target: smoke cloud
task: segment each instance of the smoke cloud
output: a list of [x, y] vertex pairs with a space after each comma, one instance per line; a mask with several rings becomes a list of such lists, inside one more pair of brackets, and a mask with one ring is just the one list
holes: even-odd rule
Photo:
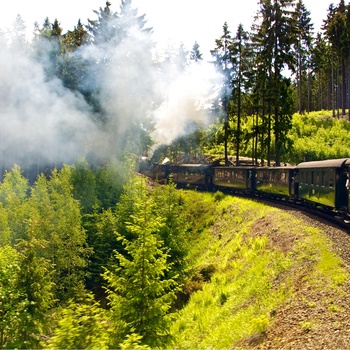
[[24, 48], [12, 48], [0, 39], [0, 162], [2, 169], [11, 167], [15, 163], [28, 167], [74, 162], [78, 157], [93, 153], [95, 158], [104, 158], [117, 153], [124, 146], [125, 134], [132, 123], [141, 123], [146, 126], [151, 122], [154, 126], [153, 137], [158, 144], [170, 143], [174, 139], [191, 131], [191, 124], [203, 126], [209, 123], [207, 111], [214, 93], [213, 87], [221, 79], [209, 63], [194, 63], [189, 65], [182, 71], [174, 64], [156, 61], [151, 53], [149, 38], [142, 32], [132, 29], [121, 43], [110, 43], [102, 45], [86, 45], [70, 55], [87, 63], [87, 75], [91, 74], [93, 78], [85, 80], [85, 90], [97, 91], [97, 98], [107, 118], [107, 124], [102, 126], [94, 121], [95, 113], [81, 94], [66, 88], [60, 80], [54, 77], [48, 78], [46, 70], [50, 63], [44, 57], [50, 56], [42, 50], [40, 60]]
[[5, 167], [11, 166], [15, 163], [31, 167], [31, 163], [54, 164], [60, 162], [70, 162], [83, 152], [91, 131], [94, 132], [94, 126], [88, 116], [90, 112], [87, 104], [80, 96], [63, 87], [62, 83], [56, 78], [48, 80], [45, 74], [43, 66], [36, 61], [28, 51], [17, 51], [3, 45], [0, 49], [0, 163]]

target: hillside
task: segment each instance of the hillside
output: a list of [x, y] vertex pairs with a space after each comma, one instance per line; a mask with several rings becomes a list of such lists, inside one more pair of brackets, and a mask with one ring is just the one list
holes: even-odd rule
[[175, 336], [175, 347], [180, 349], [277, 348], [285, 349], [292, 348], [346, 348], [350, 340], [350, 310], [348, 303], [350, 293], [348, 265], [345, 259], [348, 255], [349, 238], [345, 233], [314, 221], [298, 212], [274, 208], [252, 201], [215, 194], [206, 194], [184, 191], [183, 196], [190, 209], [190, 215], [194, 224], [192, 235], [190, 239], [192, 258], [194, 266], [193, 279], [184, 286], [187, 293], [192, 293], [188, 303], [179, 313], [173, 328]]

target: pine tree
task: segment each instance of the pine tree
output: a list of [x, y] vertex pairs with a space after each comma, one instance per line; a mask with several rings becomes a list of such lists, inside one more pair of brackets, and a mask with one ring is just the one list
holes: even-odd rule
[[107, 270], [104, 275], [108, 283], [108, 296], [110, 300], [111, 311], [116, 331], [114, 347], [125, 341], [127, 335], [137, 334], [142, 337], [142, 343], [154, 347], [166, 345], [169, 335], [169, 309], [174, 300], [177, 289], [177, 284], [174, 278], [167, 278], [166, 275], [171, 267], [167, 264], [168, 254], [163, 242], [159, 237], [159, 233], [164, 225], [163, 219], [154, 214], [154, 204], [152, 199], [148, 197], [146, 188], [144, 184], [138, 184], [134, 187], [138, 194], [133, 205], [133, 212], [126, 221], [126, 227], [129, 237], [120, 234], [116, 235], [123, 245], [125, 250], [125, 254], [115, 251], [115, 257], [118, 264]]
[[249, 65], [249, 61], [247, 51], [249, 49], [248, 44], [248, 33], [244, 31], [244, 27], [240, 24], [237, 29], [236, 35], [233, 39], [232, 44], [232, 59], [234, 62], [234, 72], [232, 84], [233, 88], [232, 99], [236, 106], [234, 109], [236, 113], [237, 117], [237, 124], [235, 136], [236, 152], [236, 165], [239, 165], [239, 158], [241, 138], [241, 130], [242, 108], [242, 97], [245, 90], [247, 71]]
[[[293, 14], [293, 19], [295, 20], [297, 40], [295, 47], [297, 66], [296, 74], [298, 91], [299, 107], [299, 113], [303, 113], [304, 110], [310, 111], [310, 96], [309, 89], [306, 94], [303, 87], [305, 79], [309, 88], [310, 83], [309, 78], [309, 71], [311, 67], [311, 54], [313, 39], [313, 24], [311, 24], [310, 11], [307, 10], [302, 0], [299, 0], [296, 5], [295, 11]], [[302, 96], [308, 96], [307, 103], [305, 103], [305, 98]]]
[[80, 20], [79, 20], [73, 31], [68, 31], [62, 36], [61, 45], [62, 50], [61, 63], [61, 78], [65, 86], [72, 90], [76, 90], [82, 93], [84, 92], [84, 82], [88, 80], [87, 73], [88, 75], [88, 63], [78, 52], [79, 48], [86, 44], [88, 35], [86, 30], [82, 24]]
[[19, 264], [20, 268], [17, 277], [17, 284], [15, 289], [18, 290], [21, 296], [18, 302], [21, 308], [18, 319], [17, 329], [17, 333], [9, 347], [18, 348], [38, 348], [40, 343], [40, 338], [47, 332], [47, 328], [49, 312], [54, 303], [53, 284], [51, 276], [52, 268], [48, 260], [42, 257], [42, 252], [45, 248], [46, 242], [35, 237], [36, 233], [37, 223], [28, 221], [28, 236], [27, 240], [20, 240], [16, 247], [19, 252]]
[[[347, 26], [347, 20], [346, 7], [343, 0], [340, 0], [339, 5], [335, 8], [332, 6], [329, 7], [329, 11], [324, 26], [325, 33], [330, 43], [333, 50], [333, 53], [336, 58], [335, 62], [333, 63], [335, 68], [333, 71], [335, 80], [333, 83], [336, 88], [333, 94], [333, 104], [337, 110], [338, 116], [339, 118], [339, 107], [342, 107], [342, 114], [345, 115], [346, 97], [346, 61], [349, 55], [349, 29]], [[340, 96], [340, 104], [338, 101], [338, 96]], [[341, 88], [338, 90], [338, 85]]]
[[232, 51], [231, 53], [232, 45], [232, 40], [231, 33], [229, 30], [227, 22], [225, 22], [223, 26], [223, 34], [220, 39], [216, 40], [216, 48], [210, 51], [215, 60], [214, 64], [216, 65], [223, 78], [222, 90], [220, 96], [220, 104], [222, 108], [223, 119], [224, 139], [224, 152], [225, 164], [228, 165], [229, 164], [228, 155], [228, 141], [230, 132], [229, 127], [229, 102], [232, 91], [232, 76], [233, 72]]
[[87, 245], [86, 238], [86, 233], [83, 228], [79, 204], [73, 197], [72, 192], [72, 186], [70, 182], [70, 169], [66, 167], [59, 171], [54, 170], [50, 179], [48, 181], [42, 174], [39, 178], [32, 191], [30, 202], [31, 207], [37, 210], [38, 216], [36, 219], [40, 224], [37, 229], [37, 234], [48, 242], [47, 248], [44, 256], [55, 266], [54, 270], [53, 279], [55, 283], [55, 297], [62, 301], [66, 301], [79, 295], [84, 288], [85, 270], [91, 250]]
[[11, 47], [15, 52], [17, 51], [18, 53], [25, 52], [28, 47], [28, 39], [27, 41], [25, 30], [26, 32], [26, 26], [24, 21], [20, 15], [17, 15], [11, 32]]
[[272, 131], [274, 135], [275, 161], [276, 165], [280, 165], [281, 152], [285, 141], [285, 137], [286, 133], [291, 126], [291, 122], [292, 112], [290, 108], [284, 109], [281, 103], [285, 91], [289, 91], [285, 86], [290, 84], [283, 75], [283, 71], [286, 67], [293, 72], [295, 71], [295, 62], [292, 50], [292, 46], [295, 42], [296, 38], [295, 34], [296, 32], [292, 16], [293, 0], [261, 0], [259, 15], [261, 19], [255, 27], [255, 32], [253, 38], [254, 45], [257, 49], [257, 54], [258, 68], [261, 72], [257, 72], [258, 76], [262, 78], [261, 85], [263, 89], [263, 105], [264, 115], [266, 110], [267, 117], [265, 122], [265, 126], [267, 131], [267, 159], [269, 165], [271, 158], [271, 151]]
[[196, 40], [196, 42], [194, 44], [190, 53], [190, 60], [195, 62], [199, 62], [199, 61], [203, 60], [202, 55], [199, 48], [200, 47]]
[[0, 183], [0, 203], [2, 203], [2, 210], [5, 218], [7, 216], [7, 224], [5, 224], [8, 228], [9, 235], [6, 240], [8, 242], [13, 246], [17, 243], [18, 239], [27, 239], [25, 221], [28, 217], [29, 208], [27, 202], [29, 187], [28, 180], [23, 177], [20, 167], [15, 165], [10, 172], [5, 172], [5, 177], [2, 183]]
[[332, 109], [331, 101], [330, 96], [333, 90], [329, 83], [332, 79], [331, 69], [332, 65], [332, 58], [331, 49], [325, 37], [321, 33], [317, 33], [312, 51], [312, 69], [314, 73], [315, 79], [315, 95], [314, 110], [321, 110], [323, 109], [328, 110]]
[[7, 245], [0, 246], [0, 346], [2, 349], [6, 348], [10, 348], [10, 344], [14, 342], [18, 331], [19, 321], [18, 313], [22, 310], [20, 303], [23, 296], [17, 288], [17, 279], [20, 269], [20, 259], [19, 254], [16, 249]]

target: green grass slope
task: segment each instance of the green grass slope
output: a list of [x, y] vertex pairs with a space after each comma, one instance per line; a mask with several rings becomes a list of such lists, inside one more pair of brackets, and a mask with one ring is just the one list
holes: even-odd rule
[[[289, 304], [297, 294], [301, 280], [305, 288], [323, 291], [328, 290], [336, 294], [341, 292], [345, 285], [348, 277], [339, 257], [331, 251], [331, 244], [320, 229], [312, 227], [284, 211], [249, 200], [217, 194], [183, 191], [183, 197], [187, 205], [193, 228], [189, 241], [191, 245], [191, 258], [193, 269], [192, 278], [185, 284], [184, 289], [190, 296], [189, 301], [178, 313], [172, 327], [175, 349], [218, 349], [243, 348], [255, 341], [263, 342], [263, 335], [274, 325], [277, 310]], [[299, 329], [313, 326], [316, 320], [300, 320]], [[325, 312], [335, 312], [329, 305], [329, 299], [319, 300], [325, 305]]]

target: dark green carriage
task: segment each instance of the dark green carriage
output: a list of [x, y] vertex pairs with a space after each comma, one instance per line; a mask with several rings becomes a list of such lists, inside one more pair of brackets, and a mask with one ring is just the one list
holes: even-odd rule
[[334, 209], [348, 208], [349, 204], [348, 192], [345, 185], [348, 171], [349, 172], [350, 159], [346, 158], [336, 159], [300, 163], [296, 168], [299, 174], [299, 197], [317, 204]]
[[285, 167], [268, 167], [256, 168], [256, 191], [267, 196], [284, 198], [288, 197], [293, 194], [292, 187], [294, 167], [287, 166]]
[[217, 189], [223, 188], [228, 189], [239, 192], [251, 191], [254, 187], [254, 168], [250, 167], [214, 167], [214, 184]]
[[188, 186], [189, 187], [201, 187], [206, 188], [212, 186], [212, 166], [204, 164], [182, 164], [180, 165], [169, 165], [168, 172], [172, 177], [174, 182], [182, 187]]

